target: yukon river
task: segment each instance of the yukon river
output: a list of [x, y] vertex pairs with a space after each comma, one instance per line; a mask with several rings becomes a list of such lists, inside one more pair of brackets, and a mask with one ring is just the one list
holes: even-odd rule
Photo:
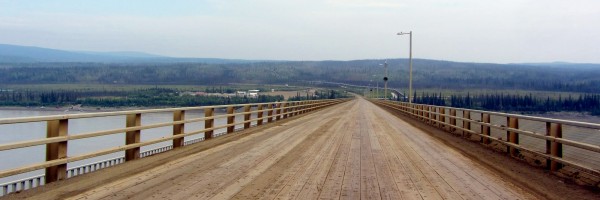
[[[0, 151], [0, 171], [29, 165], [45, 161], [45, 145], [29, 147], [4, 151]], [[35, 123], [12, 124], [0, 125], [0, 144], [4, 144], [37, 139], [41, 139], [46, 137], [46, 122], [37, 122]], [[69, 141], [67, 152], [67, 156], [74, 156], [119, 146], [125, 145], [125, 133]], [[68, 134], [73, 135], [105, 130], [125, 128], [125, 116], [111, 116], [107, 117], [76, 119], [69, 120], [68, 129]], [[0, 118], [8, 118], [42, 116], [83, 113], [78, 111], [54, 111], [37, 109], [5, 110], [0, 110]], [[147, 141], [171, 135], [172, 133], [172, 126], [168, 126], [141, 131], [141, 141]], [[141, 125], [146, 125], [172, 121], [173, 117], [172, 113], [167, 112], [163, 113], [158, 113], [142, 114]], [[106, 155], [67, 164], [67, 168], [70, 168], [97, 161], [120, 157], [124, 156], [124, 151]], [[0, 184], [37, 175], [43, 174], [43, 170], [35, 171], [10, 177], [0, 178]], [[185, 132], [190, 132], [196, 130], [204, 129], [204, 121], [201, 122], [189, 123], [185, 125]], [[204, 116], [203, 111], [187, 111], [185, 119], [200, 118]], [[147, 150], [170, 145], [170, 141], [164, 142], [142, 147], [141, 151]], [[215, 119], [215, 126], [226, 124], [226, 118]], [[185, 141], [202, 138], [203, 133], [197, 135], [186, 137]], [[243, 121], [243, 116], [239, 115], [236, 118], [236, 122]], [[221, 129], [214, 132], [219, 133], [225, 132], [225, 129]], [[235, 127], [240, 129], [244, 125], [239, 125]], [[217, 115], [220, 111], [215, 111]], [[251, 116], [254, 119], [256, 115]]]

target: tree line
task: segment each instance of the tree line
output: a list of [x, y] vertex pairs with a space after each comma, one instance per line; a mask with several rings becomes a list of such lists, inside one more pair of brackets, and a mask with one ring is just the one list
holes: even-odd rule
[[569, 95], [565, 97], [559, 96], [558, 98], [542, 97], [538, 97], [531, 95], [501, 94], [459, 95], [452, 95], [448, 97], [444, 97], [440, 94], [428, 94], [424, 93], [418, 97], [416, 91], [413, 97], [413, 102], [423, 104], [446, 106], [474, 109], [507, 112], [536, 112], [540, 113], [551, 112], [572, 111], [577, 112], [588, 112], [594, 115], [600, 115], [600, 94], [583, 94], [576, 96]]
[[[364, 86], [373, 85], [378, 81], [382, 84], [383, 75], [382, 60], [356, 60], [354, 61], [286, 61], [219, 64], [193, 63], [32, 63], [10, 63], [0, 64], [0, 84], [46, 84], [68, 83], [137, 84], [177, 84], [200, 85], [222, 85], [230, 83], [267, 84], [298, 84], [314, 81], [338, 82]], [[575, 65], [538, 66], [511, 64], [467, 63], [414, 59], [413, 84], [419, 88], [458, 89], [507, 89], [593, 93], [600, 93], [600, 65], [587, 67]], [[390, 59], [388, 67], [389, 87], [399, 88], [408, 86], [408, 63], [406, 59]]]
[[195, 106], [212, 105], [235, 104], [266, 102], [283, 101], [284, 97], [280, 95], [273, 96], [265, 95], [261, 95], [257, 98], [239, 97], [209, 96], [202, 96], [182, 95], [180, 91], [175, 89], [156, 87], [157, 88], [138, 89], [130, 91], [119, 91], [101, 90], [97, 91], [75, 90], [29, 91], [31, 90], [19, 91], [0, 91], [0, 106], [64, 106], [81, 104], [85, 106], [100, 107], [151, 106]]
[[307, 92], [305, 96], [299, 92], [297, 92], [296, 96], [289, 97], [288, 101], [295, 101], [312, 100], [327, 99], [346, 98], [350, 96], [345, 92], [343, 92], [335, 90], [328, 90], [322, 91], [316, 90], [318, 91], [315, 91], [314, 95], [309, 95]]

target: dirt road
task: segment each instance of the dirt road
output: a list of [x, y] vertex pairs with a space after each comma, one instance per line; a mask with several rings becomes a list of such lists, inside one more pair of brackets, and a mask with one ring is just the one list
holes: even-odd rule
[[448, 146], [443, 142], [363, 99], [357, 99], [297, 118], [290, 119], [268, 125], [268, 128], [256, 128], [236, 134], [220, 137], [174, 151], [153, 156], [39, 188], [8, 197], [50, 199], [263, 199], [501, 199], [536, 199], [534, 195], [516, 186], [502, 176]]

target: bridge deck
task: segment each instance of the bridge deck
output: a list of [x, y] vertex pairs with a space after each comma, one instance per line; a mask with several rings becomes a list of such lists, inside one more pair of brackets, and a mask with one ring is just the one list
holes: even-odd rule
[[269, 128], [248, 130], [243, 134], [233, 134], [213, 139], [197, 145], [143, 159], [36, 189], [20, 194], [30, 198], [109, 199], [225, 199], [229, 198], [240, 199], [317, 199], [469, 199], [525, 199], [536, 198], [531, 194], [518, 188], [499, 175], [451, 148], [441, 141], [418, 129], [365, 100], [359, 99], [328, 108], [305, 117], [296, 118], [271, 124]]

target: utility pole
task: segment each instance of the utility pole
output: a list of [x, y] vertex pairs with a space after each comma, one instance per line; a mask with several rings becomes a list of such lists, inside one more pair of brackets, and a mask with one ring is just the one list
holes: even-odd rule
[[376, 83], [376, 98], [379, 98], [379, 94], [378, 81]]
[[387, 59], [384, 63], [384, 67], [385, 73], [383, 80], [384, 80], [384, 97], [387, 101], [387, 95], [388, 93], [387, 88], [388, 74], [387, 63]]
[[407, 33], [403, 32], [397, 33], [397, 35], [403, 35], [408, 34], [409, 36], [409, 64], [410, 68], [409, 83], [409, 103], [412, 103], [411, 94], [412, 96], [412, 31], [411, 31]]

